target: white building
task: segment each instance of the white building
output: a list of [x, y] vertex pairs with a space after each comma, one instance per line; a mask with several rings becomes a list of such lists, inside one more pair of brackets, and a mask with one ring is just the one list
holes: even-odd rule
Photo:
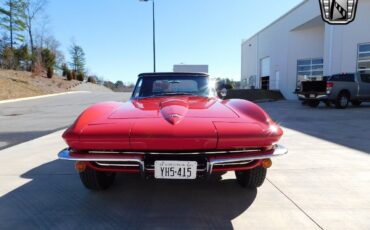
[[194, 65], [178, 64], [173, 66], [173, 72], [195, 72], [204, 73], [208, 73], [208, 65]]
[[303, 79], [307, 79], [314, 78], [319, 79], [323, 76], [327, 76], [338, 73], [348, 72], [365, 71], [370, 72], [370, 0], [359, 0], [355, 20], [351, 23], [347, 25], [331, 25], [324, 22], [321, 17], [320, 5], [318, 0], [306, 0], [256, 34], [242, 43], [241, 68], [241, 83], [243, 88], [252, 88], [279, 89], [287, 99], [296, 99], [294, 92], [298, 83]]

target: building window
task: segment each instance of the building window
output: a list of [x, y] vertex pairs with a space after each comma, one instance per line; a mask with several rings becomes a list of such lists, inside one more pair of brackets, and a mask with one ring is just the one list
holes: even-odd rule
[[357, 70], [360, 74], [362, 81], [366, 82], [370, 82], [370, 43], [366, 43], [368, 44], [359, 44], [358, 47], [357, 67]]
[[323, 78], [323, 60], [322, 58], [319, 58], [315, 59], [306, 59], [298, 60], [297, 63], [297, 87], [299, 88], [301, 82], [305, 80], [322, 80]]

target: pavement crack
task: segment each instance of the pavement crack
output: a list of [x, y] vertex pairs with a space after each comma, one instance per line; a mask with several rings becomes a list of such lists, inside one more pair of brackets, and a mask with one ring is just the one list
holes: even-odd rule
[[272, 181], [267, 178], [265, 179], [270, 182], [273, 186], [274, 187], [284, 196], [295, 206], [307, 217], [319, 228], [323, 230], [325, 229], [316, 221], [305, 211], [291, 198], [275, 185]]

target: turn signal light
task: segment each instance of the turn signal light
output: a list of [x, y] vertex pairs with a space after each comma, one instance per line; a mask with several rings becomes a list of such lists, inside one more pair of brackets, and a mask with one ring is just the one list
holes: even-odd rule
[[86, 167], [86, 163], [84, 162], [79, 161], [75, 163], [75, 167], [76, 171], [80, 173], [81, 172], [85, 171]]
[[266, 169], [271, 167], [272, 166], [272, 162], [271, 159], [263, 159], [262, 162], [262, 167], [266, 168]]

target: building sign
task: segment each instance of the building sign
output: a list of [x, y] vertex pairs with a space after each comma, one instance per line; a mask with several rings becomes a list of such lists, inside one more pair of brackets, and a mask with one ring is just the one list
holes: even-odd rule
[[353, 21], [355, 18], [356, 11], [358, 0], [319, 0], [321, 9], [321, 14], [324, 21], [330, 24], [339, 25], [347, 24]]

